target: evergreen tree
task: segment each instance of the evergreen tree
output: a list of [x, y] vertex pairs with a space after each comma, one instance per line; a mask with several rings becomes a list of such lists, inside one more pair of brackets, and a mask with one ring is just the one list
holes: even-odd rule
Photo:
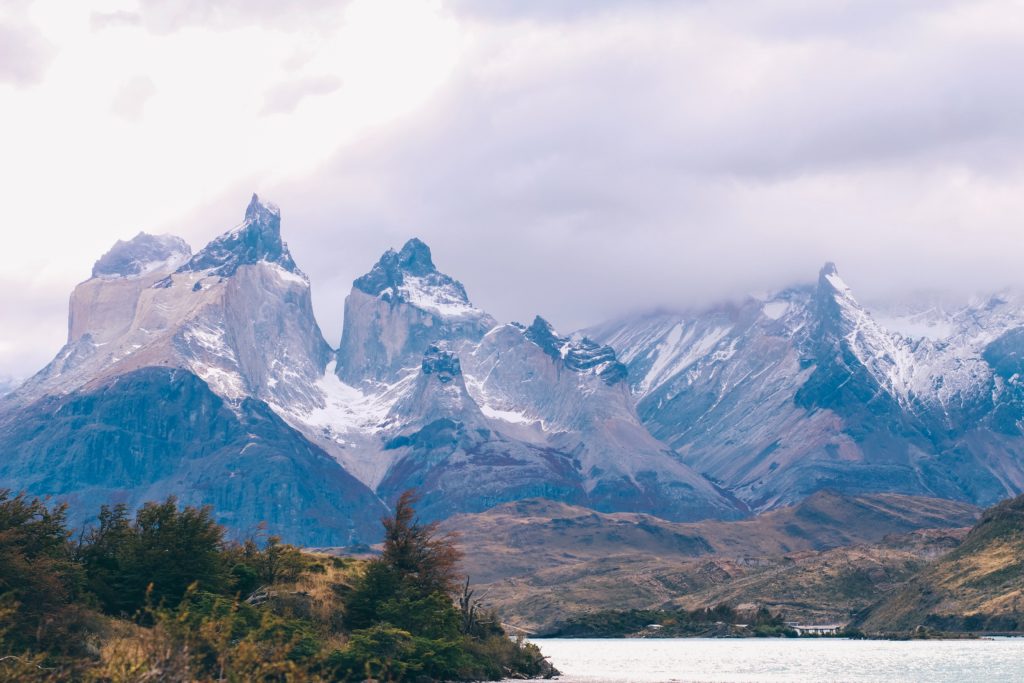
[[347, 604], [347, 622], [351, 628], [361, 629], [383, 621], [418, 634], [428, 629], [433, 637], [451, 636], [457, 631], [459, 620], [452, 598], [458, 584], [456, 569], [460, 554], [451, 535], [439, 534], [438, 523], [422, 524], [416, 519], [414, 506], [418, 499], [413, 491], [406, 491], [397, 501], [393, 517], [383, 519], [385, 538], [382, 556], [371, 562]]

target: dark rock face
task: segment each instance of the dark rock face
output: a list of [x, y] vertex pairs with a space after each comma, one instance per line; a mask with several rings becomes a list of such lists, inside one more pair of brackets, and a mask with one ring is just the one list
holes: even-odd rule
[[387, 448], [400, 450], [401, 455], [378, 488], [379, 495], [386, 501], [394, 501], [404, 490], [415, 487], [422, 496], [418, 510], [424, 519], [439, 520], [458, 512], [480, 512], [500, 503], [536, 497], [587, 504], [597, 503], [586, 493], [575, 461], [570, 454], [518, 442], [486, 429], [458, 420], [438, 418], [412, 433], [392, 440]]
[[280, 211], [273, 205], [265, 204], [254, 194], [247, 208], [242, 226], [214, 240], [179, 269], [179, 272], [209, 271], [213, 275], [228, 277], [234, 274], [239, 266], [265, 261], [276, 264], [292, 273], [301, 274], [280, 234]]
[[983, 358], [992, 370], [993, 375], [989, 391], [984, 394], [984, 409], [981, 423], [993, 431], [1014, 439], [1024, 437], [1024, 382], [1021, 377], [1024, 372], [1024, 327], [1019, 327], [1008, 331], [992, 342], [984, 349]]
[[70, 502], [75, 525], [95, 514], [102, 503], [125, 502], [133, 507], [174, 494], [186, 504], [212, 505], [219, 518], [238, 538], [255, 533], [260, 522], [290, 542], [311, 545], [346, 545], [377, 540], [380, 516], [386, 511], [375, 495], [333, 460], [282, 421], [265, 403], [248, 398], [233, 409], [195, 376], [183, 370], [145, 368], [66, 396], [46, 398], [5, 417], [0, 424], [0, 485]]
[[525, 331], [524, 336], [538, 346], [548, 355], [555, 359], [562, 359], [562, 347], [565, 341], [556, 335], [552, 326], [548, 321], [538, 315], [530, 326]]
[[440, 350], [437, 346], [431, 346], [426, 351], [421, 365], [421, 369], [424, 375], [436, 375], [441, 384], [446, 384], [462, 374], [459, 360], [457, 356], [449, 352]]
[[613, 385], [628, 378], [628, 370], [626, 366], [617, 360], [614, 349], [609, 346], [600, 345], [584, 336], [580, 341], [571, 345], [566, 356], [565, 362], [567, 367], [578, 372], [585, 372], [596, 368], [600, 377], [609, 385]]

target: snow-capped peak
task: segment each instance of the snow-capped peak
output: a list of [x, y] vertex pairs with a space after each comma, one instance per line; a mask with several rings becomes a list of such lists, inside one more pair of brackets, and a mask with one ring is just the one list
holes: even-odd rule
[[392, 303], [404, 303], [443, 318], [478, 317], [483, 315], [481, 311], [473, 306], [460, 282], [436, 269], [428, 246], [416, 237], [406, 242], [399, 252], [389, 248], [368, 273], [353, 282], [355, 289]]
[[169, 271], [174, 270], [191, 256], [191, 249], [183, 239], [172, 235], [153, 235], [141, 232], [128, 241], [118, 240], [112, 248], [95, 262], [92, 271], [92, 277], [106, 279], [139, 277], [158, 270]]
[[232, 276], [239, 266], [265, 262], [276, 265], [290, 273], [305, 277], [292, 258], [286, 243], [282, 241], [280, 231], [280, 211], [275, 205], [263, 202], [254, 193], [246, 211], [242, 224], [214, 239], [180, 268], [177, 272], [190, 272], [207, 271], [209, 275]]
[[268, 202], [262, 202], [256, 193], [253, 194], [245, 213], [245, 223], [268, 223], [273, 220], [280, 221], [280, 210], [275, 204]]
[[835, 263], [831, 262], [827, 262], [820, 271], [819, 280], [820, 286], [830, 288], [842, 296], [852, 298], [852, 291], [845, 281], [840, 276]]
[[913, 360], [913, 351], [905, 340], [883, 328], [855, 298], [850, 288], [840, 276], [834, 263], [827, 263], [820, 273], [817, 295], [819, 342], [825, 346], [818, 353], [820, 362], [833, 362], [835, 348], [845, 346], [883, 389], [901, 404], [911, 409], [915, 367]]

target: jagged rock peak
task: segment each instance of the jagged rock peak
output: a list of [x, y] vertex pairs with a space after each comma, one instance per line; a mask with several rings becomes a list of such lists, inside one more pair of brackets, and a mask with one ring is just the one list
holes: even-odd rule
[[280, 231], [280, 210], [273, 204], [262, 202], [257, 195], [253, 194], [241, 225], [214, 239], [188, 262], [180, 268], [179, 272], [210, 271], [210, 275], [231, 276], [239, 266], [254, 264], [262, 261], [278, 265], [288, 271], [305, 277], [292, 258], [286, 243], [282, 241]]
[[141, 232], [129, 240], [118, 240], [113, 247], [94, 263], [91, 277], [108, 279], [137, 277], [158, 270], [174, 270], [191, 256], [191, 248], [183, 239], [172, 235], [153, 235]]
[[407, 241], [398, 254], [398, 263], [404, 272], [414, 275], [423, 276], [436, 271], [429, 246], [417, 238], [412, 238]]
[[565, 362], [567, 367], [579, 372], [594, 370], [607, 384], [612, 385], [626, 379], [628, 375], [628, 369], [624, 364], [618, 361], [614, 350], [611, 346], [601, 345], [585, 336], [577, 341], [570, 343]]
[[822, 268], [819, 275], [819, 291], [829, 294], [834, 292], [846, 296], [850, 296], [850, 288], [841, 277], [834, 262], [827, 262]]
[[256, 193], [253, 194], [245, 213], [245, 221], [248, 223], [269, 224], [276, 221], [279, 226], [280, 216], [280, 210], [275, 204], [261, 201]]
[[548, 355], [557, 360], [561, 360], [568, 369], [582, 373], [593, 371], [610, 385], [626, 379], [628, 372], [626, 366], [619, 362], [612, 347], [599, 344], [585, 336], [578, 339], [565, 338], [558, 336], [553, 327], [547, 320], [538, 315], [530, 326], [524, 330], [524, 336], [538, 346]]
[[546, 353], [555, 359], [559, 359], [563, 356], [562, 351], [565, 341], [558, 336], [553, 327], [548, 321], [538, 314], [531, 325], [526, 329], [525, 334], [526, 338], [535, 343]]
[[[433, 275], [451, 279], [438, 272], [433, 262], [429, 246], [417, 238], [412, 238], [406, 242], [400, 251], [388, 249], [368, 273], [355, 280], [354, 287], [371, 295], [394, 295], [410, 276], [421, 278]], [[467, 298], [461, 284], [453, 280], [463, 297]]]
[[481, 312], [472, 305], [462, 284], [453, 278], [437, 270], [432, 260], [430, 248], [421, 240], [414, 238], [407, 241], [399, 252], [389, 248], [369, 272], [355, 280], [353, 284], [356, 289], [394, 304], [408, 304], [441, 317], [480, 316]]
[[421, 369], [424, 375], [436, 375], [441, 384], [446, 384], [462, 374], [459, 358], [454, 354], [433, 344], [425, 351], [422, 362]]

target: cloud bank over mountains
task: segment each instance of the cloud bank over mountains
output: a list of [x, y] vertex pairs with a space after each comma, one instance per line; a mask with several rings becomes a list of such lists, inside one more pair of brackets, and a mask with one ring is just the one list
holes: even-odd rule
[[633, 308], [692, 307], [813, 278], [822, 261], [838, 260], [848, 281], [868, 300], [932, 288], [967, 294], [1022, 283], [1019, 268], [1024, 95], [1014, 79], [1024, 62], [1024, 6], [1001, 2], [716, 3], [530, 2], [368, 3], [306, 3], [301, 12], [282, 12], [276, 4], [112, 2], [75, 12], [57, 12], [47, 2], [17, 3], [0, 22], [39, 40], [7, 42], [9, 73], [0, 74], [0, 100], [12, 123], [0, 136], [13, 153], [3, 167], [16, 261], [2, 271], [3, 327], [23, 332], [0, 340], [0, 374], [29, 374], [54, 352], [64, 336], [64, 292], [87, 275], [93, 255], [141, 230], [177, 233], [200, 245], [234, 219], [238, 197], [254, 189], [281, 205], [290, 226], [289, 244], [313, 282], [316, 313], [331, 344], [340, 339], [340, 299], [362, 267], [389, 245], [422, 236], [472, 290], [477, 304], [503, 319], [532, 320], [537, 301], [560, 330], [581, 327]]

